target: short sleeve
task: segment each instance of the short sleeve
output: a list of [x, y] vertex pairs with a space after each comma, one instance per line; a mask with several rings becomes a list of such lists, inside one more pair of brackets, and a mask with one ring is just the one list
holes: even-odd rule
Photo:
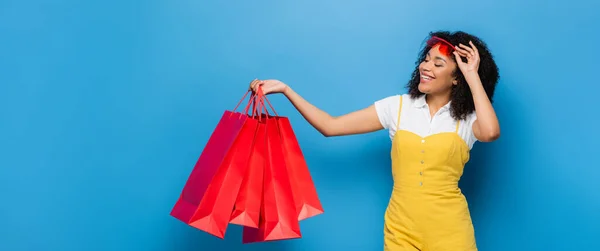
[[395, 129], [396, 127], [400, 98], [400, 95], [396, 95], [394, 96], [390, 96], [377, 101], [374, 104], [379, 120], [381, 124], [384, 128], [389, 130], [391, 129]]
[[478, 141], [474, 134], [473, 129], [472, 130], [474, 122], [478, 119], [474, 111], [473, 113], [468, 116], [465, 122], [465, 126], [463, 132], [463, 137], [471, 150], [472, 146], [473, 148], [474, 143]]

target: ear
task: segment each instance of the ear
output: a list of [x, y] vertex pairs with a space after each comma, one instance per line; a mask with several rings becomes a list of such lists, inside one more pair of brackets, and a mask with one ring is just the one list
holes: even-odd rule
[[458, 84], [458, 80], [456, 78], [452, 81], [453, 85], [457, 86], [456, 85]]

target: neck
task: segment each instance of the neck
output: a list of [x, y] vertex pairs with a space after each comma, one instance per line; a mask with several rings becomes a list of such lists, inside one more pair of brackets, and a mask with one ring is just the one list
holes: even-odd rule
[[445, 93], [447, 94], [430, 94], [426, 95], [426, 101], [428, 105], [432, 111], [436, 111], [438, 110], [445, 105], [450, 101], [450, 93]]

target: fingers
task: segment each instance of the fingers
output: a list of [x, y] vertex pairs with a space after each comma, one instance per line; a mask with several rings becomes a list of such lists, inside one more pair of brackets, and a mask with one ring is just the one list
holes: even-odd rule
[[464, 44], [459, 44], [460, 47], [457, 46], [456, 51], [458, 51], [460, 55], [468, 59], [469, 60], [473, 58], [474, 57], [473, 53], [465, 48], [466, 46], [462, 45]]
[[258, 81], [258, 79], [254, 79], [250, 82], [249, 86], [249, 90], [253, 90], [257, 81]]
[[468, 52], [462, 49], [461, 49], [457, 46], [456, 45], [455, 55], [457, 55], [456, 62], [460, 64], [460, 63], [464, 63], [460, 57], [463, 57], [467, 59], [467, 62], [471, 57]]
[[474, 55], [474, 52], [472, 48], [461, 43], [462, 44], [459, 44], [460, 47], [465, 50], [468, 51], [469, 54]]
[[479, 58], [479, 54], [477, 49], [475, 45], [471, 42], [473, 41], [469, 41], [470, 46], [467, 46], [463, 44], [459, 44], [460, 47], [457, 46], [456, 49], [462, 55], [468, 58], [469, 59], [474, 58], [472, 59], [477, 59]]
[[479, 57], [479, 53], [477, 48], [476, 47], [471, 40], [470, 42], [469, 40], [469, 43], [471, 46], [473, 50], [476, 57]]
[[[470, 53], [466, 50], [458, 46], [455, 46], [455, 51], [457, 51], [460, 55], [465, 56], [469, 54]], [[461, 45], [463, 44], [458, 44]]]
[[250, 90], [255, 91], [256, 91], [257, 87], [261, 84], [263, 83], [263, 81], [256, 79], [254, 79], [250, 84]]
[[470, 54], [468, 52], [457, 47], [455, 51], [456, 52], [461, 56], [464, 57], [468, 57]]

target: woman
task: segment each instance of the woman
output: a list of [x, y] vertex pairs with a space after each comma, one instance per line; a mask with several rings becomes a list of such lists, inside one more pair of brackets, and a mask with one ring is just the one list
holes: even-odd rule
[[492, 56], [484, 42], [472, 35], [462, 32], [436, 32], [431, 34], [419, 56], [416, 67], [408, 84], [408, 94], [391, 96], [377, 101], [369, 107], [337, 117], [333, 117], [309, 103], [283, 82], [276, 80], [254, 80], [249, 88], [256, 90], [260, 85], [264, 93], [283, 93], [310, 124], [325, 136], [338, 136], [365, 133], [387, 128], [392, 142], [391, 158], [394, 187], [385, 215], [384, 234], [384, 250], [424, 250], [437, 251], [441, 250], [464, 251], [477, 250], [473, 227], [466, 199], [457, 186], [464, 167], [469, 158], [469, 153], [475, 141], [488, 142], [496, 140], [500, 134], [500, 126], [491, 102], [499, 76], [497, 67]]

